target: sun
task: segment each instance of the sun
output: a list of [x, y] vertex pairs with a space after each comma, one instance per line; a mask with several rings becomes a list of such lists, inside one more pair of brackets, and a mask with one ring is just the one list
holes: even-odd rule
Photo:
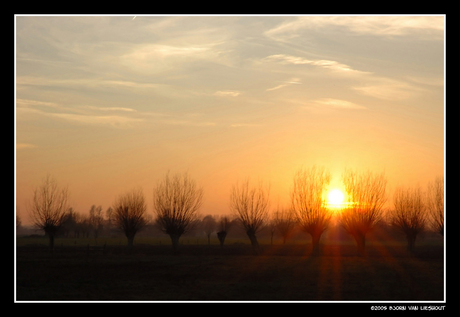
[[333, 208], [338, 208], [342, 206], [343, 205], [345, 196], [341, 190], [337, 189], [332, 189], [328, 194], [328, 207]]

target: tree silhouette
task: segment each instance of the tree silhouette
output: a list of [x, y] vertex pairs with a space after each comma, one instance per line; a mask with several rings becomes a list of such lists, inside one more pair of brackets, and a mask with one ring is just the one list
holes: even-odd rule
[[331, 213], [326, 207], [324, 195], [330, 182], [330, 174], [324, 169], [315, 166], [309, 169], [301, 169], [295, 174], [293, 188], [291, 194], [291, 201], [292, 209], [295, 213], [300, 229], [311, 235], [312, 239], [313, 254], [319, 254], [319, 244], [321, 236], [328, 227], [331, 219]]
[[444, 177], [439, 175], [434, 181], [429, 183], [428, 187], [427, 196], [427, 207], [431, 222], [434, 230], [443, 236], [444, 236]]
[[18, 230], [22, 227], [22, 223], [21, 218], [17, 213], [16, 218], [16, 229]]
[[382, 217], [382, 211], [386, 198], [385, 194], [386, 186], [386, 180], [384, 174], [374, 174], [370, 172], [360, 173], [351, 170], [347, 170], [342, 174], [342, 179], [347, 195], [345, 206], [342, 210], [341, 215], [341, 221], [344, 228], [355, 240], [357, 244], [358, 250], [363, 255], [365, 251], [365, 239], [366, 235]]
[[285, 244], [287, 239], [289, 238], [293, 231], [295, 227], [296, 223], [295, 214], [291, 209], [285, 208], [280, 208], [276, 210], [273, 216], [273, 220], [275, 228], [280, 234], [283, 240], [283, 244]]
[[260, 182], [258, 187], [251, 187], [248, 180], [240, 184], [234, 185], [231, 190], [230, 201], [230, 208], [245, 230], [250, 240], [254, 250], [257, 254], [259, 244], [256, 235], [261, 228], [267, 218], [269, 209], [269, 195], [270, 189], [262, 187], [264, 186]]
[[171, 177], [168, 173], [164, 179], [158, 183], [153, 193], [153, 205], [156, 216], [156, 222], [162, 231], [170, 236], [174, 252], [177, 252], [180, 236], [191, 228], [192, 224], [196, 222], [198, 215], [198, 211], [202, 203], [203, 195], [203, 189], [197, 187], [196, 183], [186, 174], [177, 174]]
[[103, 228], [102, 206], [100, 206], [96, 207], [96, 205], [92, 205], [90, 210], [89, 217], [89, 221], [93, 231], [94, 237], [97, 240], [98, 237]]
[[201, 226], [206, 235], [208, 240], [208, 244], [210, 244], [210, 240], [212, 232], [214, 232], [216, 228], [217, 224], [215, 218], [211, 215], [207, 215], [202, 219], [201, 224]]
[[144, 195], [141, 189], [134, 189], [123, 194], [118, 197], [113, 205], [113, 218], [115, 226], [124, 233], [127, 238], [129, 247], [133, 246], [135, 235], [147, 224], [146, 217], [146, 205]]
[[417, 235], [425, 229], [426, 219], [426, 204], [424, 200], [424, 196], [420, 188], [407, 189], [399, 188], [395, 190], [393, 201], [394, 207], [390, 212], [390, 223], [404, 233], [406, 237], [408, 245], [408, 250], [412, 252], [414, 249]]
[[223, 247], [225, 240], [226, 237], [233, 223], [228, 216], [221, 216], [217, 224], [218, 228], [217, 230], [218, 230], [217, 234], [221, 247]]
[[54, 243], [55, 237], [63, 221], [67, 209], [67, 205], [69, 194], [67, 187], [60, 188], [55, 180], [49, 175], [44, 180], [41, 186], [35, 189], [33, 199], [31, 203], [29, 212], [35, 226], [45, 232], [49, 239], [49, 247], [52, 252], [54, 249]]
[[65, 237], [68, 237], [71, 232], [73, 232], [73, 237], [76, 237], [77, 215], [75, 211], [74, 211], [72, 207], [70, 207], [65, 213], [65, 214], [61, 223], [61, 227], [60, 231], [64, 234]]

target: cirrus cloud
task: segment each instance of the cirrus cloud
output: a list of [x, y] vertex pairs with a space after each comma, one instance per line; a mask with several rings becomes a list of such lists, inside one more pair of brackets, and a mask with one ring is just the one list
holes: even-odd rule
[[328, 112], [332, 110], [363, 110], [367, 109], [367, 107], [348, 101], [339, 99], [329, 98], [318, 98], [320, 99], [313, 100], [308, 102], [300, 107], [303, 109], [308, 110], [312, 112], [321, 113]]
[[379, 36], [400, 36], [417, 32], [424, 32], [424, 34], [431, 34], [432, 37], [441, 37], [444, 30], [444, 16], [402, 16], [301, 16], [294, 20], [290, 19], [271, 29], [265, 32], [265, 35], [276, 40], [287, 40], [298, 37], [301, 33], [311, 29], [319, 30], [320, 29], [325, 29], [329, 27], [339, 27], [353, 33], [365, 35], [369, 34]]
[[333, 71], [353, 73], [357, 73], [368, 74], [368, 72], [359, 71], [354, 69], [347, 65], [336, 61], [323, 59], [319, 60], [312, 60], [301, 57], [283, 54], [274, 54], [276, 55], [271, 55], [264, 58], [264, 61], [269, 61], [278, 62], [282, 64], [303, 65], [310, 65], [328, 69]]
[[227, 97], [236, 97], [240, 95], [241, 93], [238, 91], [217, 91], [213, 94], [216, 96]]

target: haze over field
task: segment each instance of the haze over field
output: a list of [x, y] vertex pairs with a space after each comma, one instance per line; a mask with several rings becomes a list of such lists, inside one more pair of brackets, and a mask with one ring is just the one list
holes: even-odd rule
[[102, 205], [106, 210], [119, 194], [138, 186], [143, 187], [151, 214], [153, 187], [168, 172], [187, 172], [205, 189], [201, 214], [228, 214], [230, 189], [233, 184], [248, 177], [270, 183], [273, 206], [288, 203], [294, 173], [301, 167], [320, 165], [332, 172], [332, 186], [340, 186], [340, 176], [345, 168], [386, 173], [389, 194], [398, 185], [425, 185], [444, 173], [445, 131], [444, 71], [445, 67], [445, 16], [120, 16], [38, 16], [16, 15], [16, 200], [18, 213], [27, 225], [26, 203], [47, 174], [53, 175], [60, 185], [69, 185], [70, 204], [77, 212], [88, 213], [92, 205]]

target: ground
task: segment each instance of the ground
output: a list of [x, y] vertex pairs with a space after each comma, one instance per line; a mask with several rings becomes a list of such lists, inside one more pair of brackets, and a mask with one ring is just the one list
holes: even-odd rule
[[419, 246], [415, 255], [408, 254], [403, 245], [388, 245], [376, 244], [367, 246], [367, 255], [358, 255], [354, 244], [323, 244], [321, 256], [311, 256], [307, 245], [300, 244], [284, 245], [262, 245], [258, 255], [254, 255], [251, 246], [247, 244], [228, 244], [222, 249], [217, 245], [180, 245], [179, 254], [172, 254], [171, 245], [135, 245], [131, 251], [124, 245], [73, 246], [69, 245], [57, 246], [52, 254], [42, 245], [17, 245], [16, 264], [16, 301], [218, 301], [423, 301], [442, 301], [444, 297], [444, 266], [443, 247], [438, 245]]

